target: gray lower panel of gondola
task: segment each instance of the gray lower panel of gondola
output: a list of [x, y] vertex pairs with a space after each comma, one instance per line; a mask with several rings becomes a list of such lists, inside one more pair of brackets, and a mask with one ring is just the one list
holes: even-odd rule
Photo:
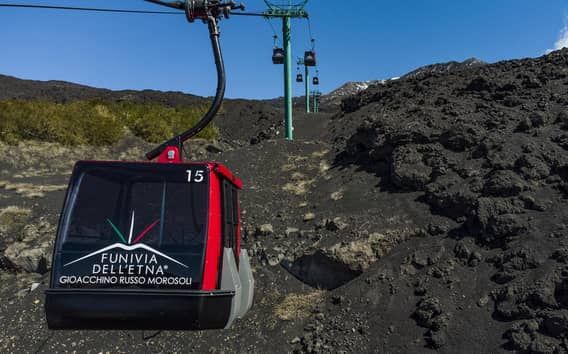
[[223, 328], [229, 323], [232, 309], [232, 301], [235, 295], [234, 291], [216, 291], [212, 292], [192, 291], [162, 291], [146, 290], [138, 291], [100, 290], [50, 289], [46, 291], [46, 300], [45, 307], [49, 329], [143, 329], [198, 330]]

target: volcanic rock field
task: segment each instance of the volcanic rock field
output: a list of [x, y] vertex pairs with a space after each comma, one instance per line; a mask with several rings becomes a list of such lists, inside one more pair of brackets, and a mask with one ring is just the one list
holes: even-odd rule
[[[0, 353], [104, 352], [253, 353], [568, 353], [568, 49], [537, 58], [476, 65], [458, 70], [434, 71], [374, 85], [319, 114], [296, 114], [295, 141], [284, 141], [280, 111], [263, 101], [228, 100], [216, 122], [222, 136], [217, 142], [193, 141], [185, 145], [192, 159], [221, 161], [232, 169], [245, 183], [242, 193], [243, 247], [249, 250], [256, 282], [255, 303], [249, 314], [230, 329], [204, 332], [148, 331], [49, 331], [44, 318], [44, 291], [48, 285], [53, 239], [71, 168], [78, 159], [140, 159], [152, 145], [131, 136], [113, 147], [68, 147], [40, 142], [0, 145]], [[10, 98], [61, 101], [87, 98], [114, 100], [126, 94], [68, 84], [32, 82], [0, 76], [0, 99]], [[138, 100], [185, 104], [202, 99], [178, 94], [127, 91]]]

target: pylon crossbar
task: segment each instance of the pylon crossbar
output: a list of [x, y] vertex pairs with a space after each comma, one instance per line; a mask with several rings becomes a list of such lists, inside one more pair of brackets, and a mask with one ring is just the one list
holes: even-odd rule
[[303, 9], [306, 5], [308, 1], [309, 0], [298, 0], [294, 1], [290, 0], [263, 0], [270, 9], [284, 10], [288, 10]]
[[263, 13], [264, 16], [269, 18], [272, 17], [279, 17], [300, 18], [309, 18], [309, 16], [308, 12], [303, 9], [288, 10], [276, 9], [269, 9]]

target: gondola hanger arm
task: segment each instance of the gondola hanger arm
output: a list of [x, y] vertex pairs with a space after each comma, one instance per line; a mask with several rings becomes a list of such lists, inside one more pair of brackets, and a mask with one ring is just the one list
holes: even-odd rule
[[[183, 4], [183, 9], [189, 22], [193, 22], [198, 18], [208, 25], [215, 63], [217, 71], [217, 88], [215, 96], [208, 111], [205, 114], [193, 127], [163, 143], [146, 154], [147, 160], [152, 160], [156, 158], [169, 147], [177, 147], [180, 154], [183, 149], [183, 142], [193, 137], [203, 130], [214, 118], [220, 108], [224, 98], [226, 83], [224, 63], [219, 40], [220, 34], [218, 26], [218, 22], [222, 17], [228, 18], [231, 11], [237, 9], [244, 9], [243, 4], [238, 4], [231, 0], [227, 1], [213, 0], [186, 0]], [[179, 2], [170, 3], [159, 0], [146, 0], [150, 2], [169, 7], [178, 6]]]

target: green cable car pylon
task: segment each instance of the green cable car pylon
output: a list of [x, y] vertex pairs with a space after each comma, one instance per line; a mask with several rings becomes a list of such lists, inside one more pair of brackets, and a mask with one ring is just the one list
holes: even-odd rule
[[[315, 40], [313, 38], [311, 39], [312, 47], [310, 51], [306, 51], [303, 58], [298, 58], [297, 64], [298, 66], [298, 71], [300, 66], [304, 66], [305, 76], [305, 81], [303, 77], [302, 80], [295, 80], [300, 84], [303, 80], [305, 84], [305, 105], [306, 113], [311, 113], [312, 111], [310, 107], [310, 78], [309, 67], [315, 67], [317, 62], [316, 57], [314, 44]], [[319, 79], [316, 74], [314, 78], [314, 86], [319, 84]], [[298, 74], [298, 79], [300, 76]]]
[[[305, 103], [306, 113], [311, 113], [310, 104], [310, 81], [309, 83], [310, 78], [308, 66], [306, 66], [303, 58], [298, 58], [298, 63], [297, 61], [298, 69], [300, 66], [304, 66], [304, 78], [302, 78], [302, 82], [303, 80], [305, 84]], [[295, 80], [299, 83], [301, 83], [301, 81], [299, 80]]]
[[311, 91], [311, 97], [313, 98], [312, 111], [312, 112], [317, 113], [319, 112], [320, 100], [320, 99], [322, 95], [320, 91], [316, 89], [316, 90]]
[[308, 14], [304, 9], [308, 0], [298, 1], [300, 0], [264, 0], [269, 9], [264, 12], [265, 18], [282, 18], [282, 24], [284, 59], [284, 85], [285, 115], [284, 119], [285, 127], [285, 136], [287, 140], [293, 140], [293, 106], [292, 99], [293, 95], [292, 88], [292, 56], [291, 33], [291, 18], [309, 18]]

